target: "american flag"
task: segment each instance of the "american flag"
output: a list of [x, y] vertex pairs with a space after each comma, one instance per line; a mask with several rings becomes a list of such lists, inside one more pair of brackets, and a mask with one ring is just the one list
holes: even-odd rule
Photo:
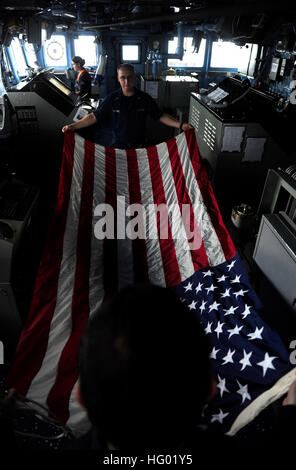
[[[212, 350], [210, 356], [217, 385], [217, 394], [204, 409], [204, 418], [205, 422], [218, 430], [225, 432], [229, 431], [238, 415], [266, 390], [270, 389], [282, 375], [290, 381], [295, 373], [287, 374], [293, 368], [289, 362], [289, 355], [278, 334], [263, 321], [260, 315], [263, 308], [249, 281], [242, 263], [237, 253], [232, 259], [217, 266], [203, 269], [196, 272], [188, 279], [175, 288], [181, 299], [187, 302], [189, 308], [196, 311], [205, 332], [209, 336]], [[249, 416], [247, 421], [263, 409], [259, 407], [254, 415], [254, 405], [248, 409]], [[276, 387], [274, 391], [274, 397], [279, 398]], [[267, 394], [265, 405], [268, 404], [270, 394]], [[242, 425], [237, 425], [238, 431]]]
[[[201, 162], [194, 129], [156, 146], [132, 150], [119, 150], [96, 145], [71, 132], [66, 133], [58, 194], [52, 224], [41, 260], [29, 314], [21, 336], [9, 379], [10, 384], [21, 393], [47, 407], [79, 435], [87, 431], [90, 425], [85, 410], [76, 402], [74, 390], [78, 379], [78, 356], [81, 337], [89, 318], [105, 299], [126, 285], [139, 281], [147, 281], [176, 290], [179, 295], [198, 316], [212, 343], [211, 357], [218, 385], [218, 393], [204, 411], [205, 420], [227, 432], [244, 408], [272, 387], [282, 376], [286, 377], [291, 369], [287, 352], [277, 334], [263, 322], [260, 316], [261, 305], [252, 288], [223, 221], [204, 167]], [[150, 237], [122, 237], [122, 222], [119, 208], [122, 198], [126, 208], [140, 203], [148, 216]], [[103, 203], [113, 208], [115, 227], [113, 238], [98, 239], [95, 233], [98, 206]], [[194, 247], [181, 215], [182, 205], [189, 207], [188, 224], [200, 234], [200, 244]], [[167, 206], [169, 219], [167, 237], [161, 238], [161, 221], [154, 209], [162, 205]], [[287, 381], [281, 393], [286, 392]]]

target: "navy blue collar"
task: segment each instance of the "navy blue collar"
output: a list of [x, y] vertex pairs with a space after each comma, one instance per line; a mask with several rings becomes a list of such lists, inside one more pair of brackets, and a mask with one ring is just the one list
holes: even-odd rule
[[[134, 94], [129, 97], [126, 98], [131, 98], [136, 96], [139, 95], [139, 91], [135, 86], [134, 89], [135, 90]], [[118, 90], [118, 94], [120, 98], [124, 97], [125, 96], [122, 91], [122, 90], [121, 86]]]

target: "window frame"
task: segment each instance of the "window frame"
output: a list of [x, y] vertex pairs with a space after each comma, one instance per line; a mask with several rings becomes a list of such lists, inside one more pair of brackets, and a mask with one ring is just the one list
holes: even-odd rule
[[17, 63], [15, 55], [12, 44], [12, 40], [17, 39], [19, 42], [20, 48], [21, 48], [25, 64], [28, 66], [27, 60], [21, 41], [18, 36], [14, 36], [12, 39], [10, 46], [6, 48], [8, 59], [10, 63], [13, 73], [17, 81], [19, 81], [23, 78], [28, 74], [20, 74], [17, 67]]
[[[95, 37], [97, 36], [93, 33], [91, 33], [85, 34], [87, 33], [82, 34], [78, 33], [78, 37], [74, 37], [73, 40], [73, 52], [74, 56], [79, 54], [76, 53], [75, 42], [76, 39], [79, 39], [79, 36], [88, 37], [93, 36], [91, 37]], [[98, 46], [99, 45], [95, 44], [96, 52], [96, 63], [90, 65], [86, 63], [85, 66], [85, 67], [90, 68], [96, 68], [98, 64], [99, 60], [99, 53]], [[84, 58], [83, 55], [82, 58]]]
[[57, 32], [59, 33], [53, 33], [50, 38], [50, 41], [53, 37], [58, 36], [63, 36], [65, 40], [65, 46], [66, 64], [64, 65], [49, 65], [46, 60], [46, 47], [45, 42], [42, 46], [42, 54], [45, 68], [50, 68], [54, 67], [54, 70], [61, 71], [67, 69], [69, 66], [69, 52], [68, 50], [69, 46], [66, 33], [62, 32]]
[[[121, 63], [137, 64], [141, 64], [142, 62], [142, 45], [140, 42], [136, 41], [126, 41], [120, 43], [120, 53]], [[123, 59], [123, 46], [138, 46], [138, 50], [139, 52], [138, 56], [138, 60], [129, 60]]]
[[[241, 75], [246, 75], [242, 72], [239, 72], [238, 67], [215, 67], [211, 66], [212, 57], [213, 47], [214, 42], [219, 42], [217, 41], [211, 41], [211, 55], [209, 63], [209, 72], [218, 72], [216, 73], [223, 72], [237, 72], [243, 74]], [[246, 43], [249, 44], [257, 45], [258, 48], [258, 44], [256, 43]], [[252, 48], [250, 48], [250, 55], [252, 51]], [[222, 41], [225, 42], [232, 42], [230, 41]], [[239, 47], [241, 46], [236, 46]]]
[[[23, 40], [22, 43], [23, 52], [26, 60], [27, 65], [30, 67], [28, 56], [29, 55], [26, 48], [26, 41]], [[38, 59], [36, 49], [34, 45], [35, 44], [28, 43], [27, 41], [27, 44], [31, 44], [33, 48], [35, 55], [37, 63], [38, 63]]]
[[[177, 65], [173, 65], [169, 64], [168, 60], [181, 60], [179, 59], [170, 58], [168, 52], [167, 63], [167, 67], [183, 70], [203, 70], [205, 67], [206, 58], [207, 46], [207, 38], [202, 38], [205, 42], [205, 47], [203, 60], [203, 64], [200, 66], [193, 66]], [[183, 49], [184, 47], [184, 42], [185, 38], [189, 38], [193, 39], [193, 36], [189, 35], [186, 35], [186, 32], [183, 37]], [[169, 48], [169, 41], [171, 41], [179, 37], [175, 35], [168, 39], [167, 48]], [[184, 53], [183, 56], [184, 58]]]

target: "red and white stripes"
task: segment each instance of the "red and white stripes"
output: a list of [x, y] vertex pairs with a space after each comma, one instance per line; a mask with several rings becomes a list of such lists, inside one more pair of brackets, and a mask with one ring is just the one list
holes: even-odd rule
[[[9, 380], [10, 384], [20, 392], [48, 407], [73, 429], [78, 434], [85, 432], [88, 422], [85, 413], [75, 400], [73, 389], [78, 378], [78, 357], [80, 341], [89, 317], [94, 313], [102, 302], [121, 288], [133, 282], [149, 280], [157, 285], [174, 286], [190, 277], [196, 270], [209, 266], [218, 265], [235, 256], [235, 249], [223, 224], [219, 210], [205, 172], [201, 165], [194, 131], [189, 131], [169, 141], [154, 147], [126, 151], [101, 147], [70, 133], [65, 134], [64, 156], [61, 172], [58, 196], [52, 225], [41, 261], [29, 316], [23, 330]], [[124, 221], [117, 216], [135, 204], [141, 205], [144, 211], [143, 222], [146, 229], [146, 239], [122, 237], [125, 232]], [[114, 213], [114, 239], [97, 240], [94, 229], [96, 223], [95, 208], [101, 203], [110, 204]], [[192, 248], [182, 215], [182, 207], [185, 203], [189, 207], [188, 222], [191, 232], [195, 230], [201, 237], [199, 246]], [[160, 238], [161, 220], [154, 206], [167, 205], [169, 221], [166, 238]], [[124, 200], [125, 208], [117, 206]]]

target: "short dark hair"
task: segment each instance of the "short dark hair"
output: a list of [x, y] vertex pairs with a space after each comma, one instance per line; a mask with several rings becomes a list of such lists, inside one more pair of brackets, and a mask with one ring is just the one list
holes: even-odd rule
[[79, 56], [75, 56], [72, 58], [72, 62], [76, 64], [78, 64], [82, 67], [84, 66], [85, 62], [85, 60]]
[[97, 427], [104, 438], [120, 449], [129, 448], [140, 450], [146, 450], [150, 448], [174, 448], [182, 435], [197, 424], [209, 390], [211, 381], [210, 350], [207, 338], [196, 315], [171, 290], [148, 284], [138, 284], [124, 289], [112, 299], [102, 305], [90, 320], [81, 344], [80, 359], [80, 376], [81, 394], [91, 421]]
[[123, 64], [118, 65], [117, 70], [117, 72], [121, 69], [125, 68], [126, 69], [130, 72], [134, 74], [135, 74], [135, 70], [133, 66], [131, 64], [127, 63], [123, 63]]

